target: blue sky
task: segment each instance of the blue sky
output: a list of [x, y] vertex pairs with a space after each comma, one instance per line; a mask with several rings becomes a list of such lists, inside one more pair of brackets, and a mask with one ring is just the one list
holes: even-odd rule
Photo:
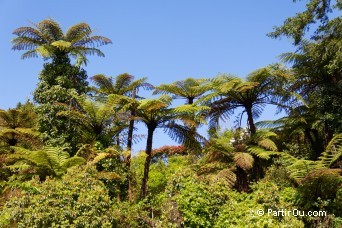
[[[252, 71], [278, 61], [277, 56], [282, 53], [295, 50], [290, 41], [285, 38], [281, 40], [273, 40], [265, 35], [272, 30], [273, 26], [280, 25], [287, 18], [304, 9], [305, 1], [293, 4], [292, 0], [282, 0], [234, 1], [220, 0], [206, 1], [202, 0], [144, 1], [134, 1], [130, 0], [112, 1], [99, 0], [95, 1], [65, 0], [58, 1], [42, 0], [0, 0], [0, 63], [1, 67], [0, 86], [0, 108], [5, 109], [15, 106], [18, 101], [22, 102], [31, 97], [38, 81], [37, 77], [44, 63], [41, 58], [20, 60], [21, 52], [11, 50], [12, 31], [18, 27], [30, 26], [30, 21], [37, 22], [47, 18], [52, 18], [58, 21], [64, 30], [73, 25], [80, 22], [86, 22], [95, 30], [95, 34], [106, 36], [112, 40], [113, 44], [101, 47], [106, 57], [89, 57], [90, 63], [85, 67], [89, 77], [99, 73], [114, 76], [126, 72], [132, 74], [137, 78], [147, 77], [152, 84], [169, 83], [189, 77], [199, 78], [204, 77], [208, 78], [213, 77], [220, 73], [228, 73], [243, 77]], [[274, 119], [274, 113], [273, 109], [266, 109], [263, 119]], [[164, 144], [165, 140], [155, 140], [157, 147]], [[163, 138], [162, 132], [158, 136]]]

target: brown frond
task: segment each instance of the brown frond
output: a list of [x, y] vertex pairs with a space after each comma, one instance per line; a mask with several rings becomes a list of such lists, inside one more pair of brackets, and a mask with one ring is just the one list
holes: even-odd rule
[[234, 160], [237, 166], [246, 171], [250, 170], [253, 166], [254, 160], [252, 156], [248, 153], [241, 152], [237, 152], [234, 156]]

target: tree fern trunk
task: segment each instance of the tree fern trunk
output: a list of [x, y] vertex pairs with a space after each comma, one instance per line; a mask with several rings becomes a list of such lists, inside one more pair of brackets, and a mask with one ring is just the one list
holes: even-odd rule
[[248, 178], [247, 174], [242, 168], [238, 167], [237, 166], [236, 173], [237, 178], [236, 185], [236, 189], [240, 192], [248, 192], [250, 188], [249, 187]]
[[252, 109], [251, 107], [247, 107], [246, 110], [248, 120], [249, 128], [250, 126], [250, 131], [251, 135], [254, 135], [256, 132], [256, 126], [255, 126], [253, 117], [252, 113]]
[[[127, 150], [131, 151], [127, 157], [126, 165], [128, 172], [128, 195], [129, 201], [132, 201], [132, 187], [130, 170], [131, 162], [131, 158], [133, 139], [134, 124], [134, 120], [132, 118], [129, 123], [128, 135], [127, 146]], [[135, 99], [136, 95], [136, 90], [134, 87], [132, 95], [132, 99]], [[134, 117], [135, 115], [135, 110], [131, 110], [131, 117]]]
[[[132, 145], [133, 132], [134, 126], [134, 120], [130, 120], [129, 127], [128, 135], [127, 146], [127, 150], [129, 150], [129, 155], [127, 156], [126, 165], [128, 172], [128, 196], [130, 202], [132, 199], [132, 187], [130, 169], [131, 165], [131, 161]], [[132, 110], [131, 114], [133, 117], [134, 112]]]
[[148, 127], [148, 133], [147, 140], [146, 151], [145, 151], [147, 155], [145, 162], [144, 169], [144, 176], [142, 182], [140, 197], [144, 199], [147, 195], [147, 187], [148, 179], [150, 164], [152, 156], [152, 147], [153, 135], [155, 128], [151, 127]]

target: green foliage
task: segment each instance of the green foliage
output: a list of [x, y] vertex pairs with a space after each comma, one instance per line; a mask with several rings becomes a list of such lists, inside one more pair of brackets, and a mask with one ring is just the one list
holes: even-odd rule
[[[294, 40], [294, 44], [299, 44], [303, 39], [305, 35], [308, 32], [310, 24], [319, 23], [316, 33], [320, 31], [325, 27], [329, 20], [328, 14], [332, 11], [331, 0], [309, 0], [306, 6], [306, 10], [300, 13], [297, 13], [296, 16], [292, 17], [286, 19], [283, 25], [279, 27], [275, 27], [274, 31], [268, 35], [274, 38], [277, 38], [281, 36], [286, 36], [291, 38]], [[342, 7], [338, 0], [336, 3], [335, 8], [341, 9]]]
[[[182, 172], [173, 176], [169, 181], [166, 193], [173, 199], [176, 204], [182, 219], [182, 224], [187, 227], [211, 227], [220, 213], [220, 207], [225, 203], [228, 198], [227, 192], [225, 187], [222, 183], [218, 182], [212, 185], [208, 185], [208, 183], [202, 182], [188, 170], [183, 170]], [[165, 215], [169, 221], [176, 221], [176, 218], [168, 217], [171, 215]]]
[[[341, 184], [342, 121], [341, 96], [341, 16], [329, 20], [327, 16], [331, 9], [331, 0], [309, 0], [306, 11], [288, 19], [270, 35], [274, 37], [287, 36], [293, 38], [298, 48], [296, 53], [283, 53], [282, 59], [294, 65], [291, 70], [277, 63], [254, 71], [245, 79], [225, 74], [209, 80], [188, 78], [168, 85], [163, 84], [155, 88], [154, 94], [162, 94], [157, 99], [143, 99], [137, 95], [139, 88], [154, 88], [143, 79], [133, 81], [134, 77], [128, 74], [122, 74], [114, 78], [99, 74], [92, 78], [96, 88], [88, 88], [87, 74], [79, 65], [87, 62], [86, 55], [104, 55], [95, 47], [111, 43], [110, 39], [100, 36], [93, 36], [91, 28], [85, 23], [76, 24], [64, 34], [59, 24], [53, 20], [44, 20], [30, 27], [19, 28], [14, 31], [13, 50], [25, 50], [23, 58], [41, 56], [52, 61], [44, 65], [34, 97], [39, 106], [35, 108], [32, 104], [18, 105], [17, 109], [0, 110], [0, 226], [33, 227], [278, 227], [326, 227], [341, 224], [342, 199]], [[135, 121], [143, 122], [148, 130], [145, 153], [141, 153], [131, 159], [134, 125]], [[275, 216], [267, 211], [291, 210], [295, 208], [301, 210], [326, 210], [330, 214], [324, 217], [304, 218], [299, 219], [293, 216]], [[275, 121], [254, 123], [268, 103], [277, 106], [278, 111], [285, 111], [287, 116]], [[163, 128], [166, 134], [182, 146], [166, 146], [153, 150], [153, 137], [156, 128]], [[219, 121], [230, 117], [239, 107], [243, 109], [238, 118], [238, 130], [218, 132]], [[198, 134], [197, 128], [209, 119], [209, 140]], [[313, 37], [308, 42], [304, 38], [309, 25], [315, 22], [320, 22]], [[247, 114], [248, 129], [241, 129], [242, 114]], [[186, 99], [186, 104], [172, 107], [173, 99]], [[41, 136], [47, 146], [43, 149], [37, 138]], [[268, 214], [259, 216], [255, 213], [259, 208]], [[127, 142], [127, 150], [121, 151], [122, 142]], [[341, 10], [341, 4], [337, 1], [335, 10]], [[76, 58], [76, 65], [71, 64], [70, 57]], [[36, 121], [41, 134], [36, 133]], [[257, 130], [265, 126], [273, 129]], [[41, 179], [31, 178], [37, 174]]]
[[20, 27], [13, 31], [13, 34], [18, 36], [12, 40], [13, 45], [12, 50], [23, 50], [27, 51], [22, 56], [23, 59], [30, 57], [38, 57], [38, 54], [47, 59], [51, 58], [54, 59], [62, 58], [68, 55], [76, 58], [77, 65], [86, 64], [87, 62], [86, 55], [97, 55], [103, 57], [104, 55], [97, 47], [103, 45], [110, 44], [111, 40], [102, 36], [92, 36], [93, 31], [87, 23], [79, 23], [71, 27], [64, 34], [59, 23], [51, 19], [46, 19], [36, 24], [32, 22], [32, 27]]
[[155, 88], [154, 94], [172, 94], [174, 99], [185, 99], [187, 100], [186, 104], [193, 104], [194, 100], [199, 98], [205, 94], [210, 88], [207, 83], [207, 79], [199, 79], [187, 78], [187, 79], [180, 81], [175, 82], [171, 84], [162, 84]]
[[[314, 111], [319, 120], [323, 121], [324, 125], [323, 131], [326, 138], [326, 142], [331, 140], [334, 134], [342, 131], [341, 112], [342, 114], [341, 105], [341, 64], [341, 60], [342, 34], [342, 23], [341, 16], [337, 16], [329, 15], [333, 8], [338, 15], [342, 8], [340, 1], [334, 1], [336, 6], [332, 6], [331, 0], [312, 0], [307, 3], [305, 11], [287, 19], [281, 27], [277, 27], [274, 32], [270, 34], [273, 37], [278, 37], [285, 36], [293, 38], [295, 44], [298, 48], [296, 53], [287, 53], [282, 55], [284, 61], [292, 63], [295, 74], [295, 81], [290, 88], [291, 91], [301, 94], [305, 101]], [[318, 25], [310, 40], [306, 40], [305, 34], [313, 23], [318, 23]]]
[[140, 227], [144, 228], [155, 227], [156, 223], [156, 221], [150, 217], [152, 217], [151, 214], [153, 214], [153, 211], [151, 211], [151, 206], [149, 202], [145, 201], [139, 201], [138, 203], [132, 204], [128, 202], [124, 202], [114, 205], [113, 210], [114, 217], [117, 222], [118, 225], [114, 227]]
[[40, 81], [34, 93], [34, 100], [41, 105], [37, 108], [39, 131], [42, 132], [44, 142], [49, 145], [56, 146], [62, 146], [71, 147], [70, 152], [75, 155], [82, 133], [81, 129], [77, 125], [73, 124], [70, 119], [64, 116], [58, 116], [58, 112], [67, 111], [77, 107], [77, 101], [75, 97], [86, 92], [88, 84], [86, 81], [87, 76], [85, 71], [76, 66], [72, 66], [67, 58], [55, 60], [51, 63], [46, 63], [39, 77]]
[[113, 152], [111, 153], [107, 153], [101, 160], [97, 157], [93, 160], [96, 161], [96, 167], [99, 172], [98, 178], [104, 183], [108, 190], [108, 193], [112, 200], [115, 198], [119, 201], [127, 199], [128, 176], [129, 172], [126, 165], [123, 161], [119, 153], [117, 152]]
[[53, 226], [82, 227], [111, 227], [117, 225], [112, 213], [111, 206], [111, 202], [107, 194], [107, 190], [101, 182], [96, 179], [96, 171], [91, 168], [76, 167], [69, 171], [61, 180], [57, 179], [47, 179], [45, 182], [41, 183], [36, 179], [30, 182], [30, 186], [36, 191], [22, 191], [19, 197], [12, 197], [4, 206], [0, 213], [0, 224], [9, 226], [24, 227], [49, 227]]
[[281, 110], [280, 102], [281, 104], [282, 99], [289, 96], [287, 91], [286, 91], [288, 83], [292, 78], [292, 72], [277, 63], [255, 71], [250, 74], [245, 81], [239, 78], [228, 75], [219, 75], [211, 81], [210, 87], [213, 92], [203, 97], [199, 102], [212, 108], [207, 112], [206, 116], [209, 120], [209, 129], [218, 129], [219, 119], [226, 119], [233, 114], [236, 109], [242, 107], [243, 111], [240, 116], [240, 126], [243, 113], [246, 113], [250, 132], [252, 134], [256, 133], [256, 128], [253, 120], [257, 118], [261, 115], [266, 104], [278, 105]]
[[41, 175], [41, 178], [44, 179], [46, 175], [50, 175], [58, 177], [62, 176], [67, 170], [69, 168], [83, 163], [86, 161], [82, 158], [77, 156], [71, 157], [63, 148], [53, 147], [47, 147], [42, 150], [34, 151], [26, 150], [22, 148], [17, 147], [13, 149], [15, 150], [15, 154], [8, 157], [12, 158], [18, 161], [11, 167], [16, 167], [16, 164], [21, 164], [23, 161], [29, 165], [32, 165], [36, 167]]
[[327, 146], [325, 151], [323, 152], [321, 157], [319, 158], [321, 163], [326, 167], [337, 167], [341, 168], [341, 163], [340, 165], [342, 158], [341, 160], [342, 154], [342, 134], [338, 134], [331, 140]]
[[78, 109], [75, 108], [60, 112], [56, 115], [59, 117], [65, 117], [76, 125], [81, 129], [82, 133], [81, 137], [83, 137], [81, 142], [94, 143], [96, 142], [101, 143], [102, 146], [106, 148], [113, 144], [113, 139], [115, 135], [119, 134], [122, 130], [127, 124], [112, 126], [114, 120], [117, 113], [113, 109], [114, 106], [111, 100], [107, 100], [107, 101], [103, 103], [81, 97], [77, 99], [77, 101], [79, 106]]
[[311, 172], [302, 180], [298, 189], [298, 203], [306, 210], [326, 210], [333, 213], [337, 216], [341, 217], [342, 215], [340, 209], [342, 205], [333, 200], [338, 199], [337, 194], [340, 188], [342, 183], [342, 179], [340, 175], [341, 171], [339, 170], [323, 169], [315, 170]]
[[[281, 217], [270, 215], [267, 212], [272, 209], [272, 210], [285, 209], [289, 210], [293, 209], [292, 203], [287, 200], [295, 195], [294, 189], [288, 188], [280, 189], [270, 182], [261, 182], [258, 184], [253, 186], [254, 192], [250, 194], [231, 192], [229, 194], [229, 199], [225, 205], [221, 209], [220, 217], [217, 219], [214, 227], [304, 227], [304, 224], [295, 217], [291, 216], [287, 216]], [[261, 216], [257, 215], [257, 210], [261, 210], [265, 211], [265, 214]]]
[[27, 102], [23, 105], [19, 103], [16, 109], [0, 110], [0, 146], [8, 149], [8, 147], [13, 146], [22, 146], [26, 148], [36, 148], [41, 146], [41, 142], [39, 138], [40, 134], [36, 129], [36, 114], [34, 111], [34, 106], [31, 102]]

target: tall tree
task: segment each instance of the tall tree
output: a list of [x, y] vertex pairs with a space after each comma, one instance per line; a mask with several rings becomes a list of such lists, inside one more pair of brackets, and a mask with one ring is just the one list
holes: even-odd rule
[[214, 91], [198, 101], [211, 107], [206, 116], [210, 119], [209, 127], [214, 129], [218, 127], [219, 119], [221, 118], [225, 119], [232, 115], [235, 109], [242, 107], [243, 109], [240, 119], [245, 112], [247, 115], [247, 119], [251, 135], [256, 134], [255, 118], [258, 118], [261, 114], [266, 104], [278, 105], [279, 108], [283, 108], [282, 100], [286, 99], [287, 100], [290, 94], [286, 92], [287, 81], [291, 78], [290, 72], [286, 69], [278, 65], [272, 65], [252, 72], [245, 81], [229, 75], [222, 75], [215, 78], [212, 81], [211, 88]]
[[[205, 93], [209, 91], [210, 87], [207, 79], [202, 79], [186, 78], [185, 80], [177, 81], [171, 84], [162, 84], [156, 87], [153, 94], [171, 94], [173, 99], [185, 99], [187, 105], [193, 105], [196, 100], [201, 98]], [[201, 123], [195, 121], [196, 117], [193, 113], [189, 118], [193, 122], [190, 124], [185, 122], [190, 128], [193, 133], [194, 138], [197, 133], [197, 129]], [[198, 145], [192, 145], [191, 148], [187, 148], [188, 150], [196, 153], [200, 151], [201, 147]]]
[[[333, 10], [338, 14], [342, 8], [341, 1], [337, 1], [333, 7], [331, 0], [311, 0], [308, 3], [305, 11], [287, 19], [282, 26], [276, 27], [275, 31], [269, 34], [273, 38], [284, 36], [292, 38], [297, 49], [296, 53], [286, 53], [282, 55], [283, 60], [293, 64], [293, 67], [296, 74], [296, 81], [291, 89], [302, 95], [312, 110], [317, 110], [318, 118], [324, 121], [325, 145], [330, 141], [335, 133], [342, 132], [342, 107], [341, 109], [342, 98], [341, 88], [342, 82], [342, 72], [341, 68], [342, 64], [341, 56], [342, 40], [342, 16], [334, 16], [330, 14]], [[310, 40], [305, 36], [310, 27], [313, 23], [317, 24], [315, 31], [311, 35]]]
[[[134, 76], [125, 73], [121, 74], [114, 78], [105, 76], [106, 75], [100, 74], [96, 75], [91, 78], [96, 85], [95, 92], [101, 96], [107, 96], [113, 94], [120, 95], [124, 95], [130, 97], [133, 101], [137, 98], [141, 98], [138, 95], [139, 88], [152, 89], [153, 87], [152, 85], [146, 82], [147, 78], [142, 78], [134, 81]], [[132, 145], [133, 145], [134, 122], [134, 118], [129, 118], [128, 134], [127, 141], [127, 149], [129, 153], [126, 159], [127, 170], [130, 170]], [[135, 107], [130, 108], [132, 109], [124, 110], [130, 112], [130, 117], [135, 117], [136, 113]], [[128, 191], [130, 200], [132, 199], [131, 188], [131, 179], [129, 176]]]
[[[172, 98], [165, 95], [163, 95], [156, 99], [146, 99], [139, 101], [139, 105], [137, 106], [135, 119], [136, 119], [142, 122], [146, 125], [148, 132], [147, 136], [146, 149], [145, 151], [147, 156], [145, 161], [144, 170], [144, 176], [142, 181], [141, 192], [140, 194], [142, 198], [147, 197], [147, 186], [149, 173], [149, 169], [152, 156], [152, 152], [153, 138], [154, 133], [157, 128], [163, 128], [170, 137], [180, 143], [187, 145], [194, 143], [193, 141], [193, 137], [190, 137], [189, 133], [192, 133], [189, 128], [190, 127], [180, 125], [176, 122], [177, 118], [179, 120], [186, 118], [185, 112], [192, 113], [196, 110], [198, 110], [198, 107], [192, 106], [191, 107], [187, 106], [183, 108], [174, 109], [170, 108]], [[197, 137], [198, 140], [201, 137]]]
[[199, 98], [206, 93], [209, 89], [206, 79], [201, 79], [187, 78], [187, 79], [175, 82], [171, 84], [162, 84], [156, 87], [154, 93], [155, 94], [170, 94], [172, 95], [174, 99], [185, 99], [187, 104], [193, 104], [195, 100]]
[[[95, 91], [100, 97], [103, 96], [108, 97], [108, 95], [114, 94], [118, 95], [122, 95], [130, 97], [134, 100], [137, 98], [140, 98], [137, 93], [139, 88], [152, 89], [153, 87], [152, 85], [146, 82], [147, 78], [142, 78], [134, 81], [134, 76], [125, 73], [121, 74], [114, 78], [105, 76], [106, 75], [100, 74], [96, 75], [91, 78], [93, 82], [94, 82], [96, 86]], [[134, 124], [134, 119], [131, 119], [129, 123], [128, 134], [127, 145], [127, 149], [130, 150], [132, 149], [133, 136]], [[135, 116], [135, 110], [128, 110], [131, 116]], [[128, 161], [131, 159], [129, 155]]]
[[76, 59], [78, 65], [85, 64], [87, 63], [86, 55], [96, 55], [104, 57], [104, 54], [98, 49], [95, 47], [111, 43], [111, 40], [102, 36], [92, 35], [93, 31], [87, 23], [79, 23], [71, 27], [64, 34], [59, 23], [51, 19], [45, 19], [38, 23], [32, 23], [31, 27], [27, 26], [18, 28], [12, 33], [17, 36], [17, 37], [12, 40], [13, 45], [12, 50], [23, 50], [27, 51], [22, 56], [23, 59], [31, 57], [36, 57], [41, 56], [45, 59], [63, 59], [68, 56], [71, 56]]
[[[100, 36], [93, 36], [92, 31], [89, 25], [85, 23], [80, 23], [73, 26], [63, 33], [60, 25], [54, 20], [48, 19], [35, 24], [31, 27], [20, 27], [13, 32], [17, 37], [12, 40], [14, 50], [24, 50], [26, 51], [21, 58], [36, 57], [40, 54], [45, 60], [52, 59], [52, 62], [44, 63], [44, 68], [40, 74], [38, 85], [34, 93], [34, 100], [40, 105], [37, 110], [38, 116], [39, 129], [43, 134], [43, 139], [46, 144], [50, 144], [54, 146], [64, 145], [69, 147], [72, 153], [76, 152], [79, 138], [77, 134], [77, 126], [73, 125], [66, 117], [56, 117], [58, 112], [67, 110], [66, 106], [62, 106], [57, 103], [67, 104], [70, 108], [78, 106], [72, 94], [85, 94], [88, 90], [87, 75], [85, 70], [81, 69], [80, 65], [87, 62], [86, 55], [95, 55], [104, 56], [102, 52], [95, 47], [111, 43], [110, 39]], [[76, 66], [71, 64], [70, 59], [76, 57]]]

